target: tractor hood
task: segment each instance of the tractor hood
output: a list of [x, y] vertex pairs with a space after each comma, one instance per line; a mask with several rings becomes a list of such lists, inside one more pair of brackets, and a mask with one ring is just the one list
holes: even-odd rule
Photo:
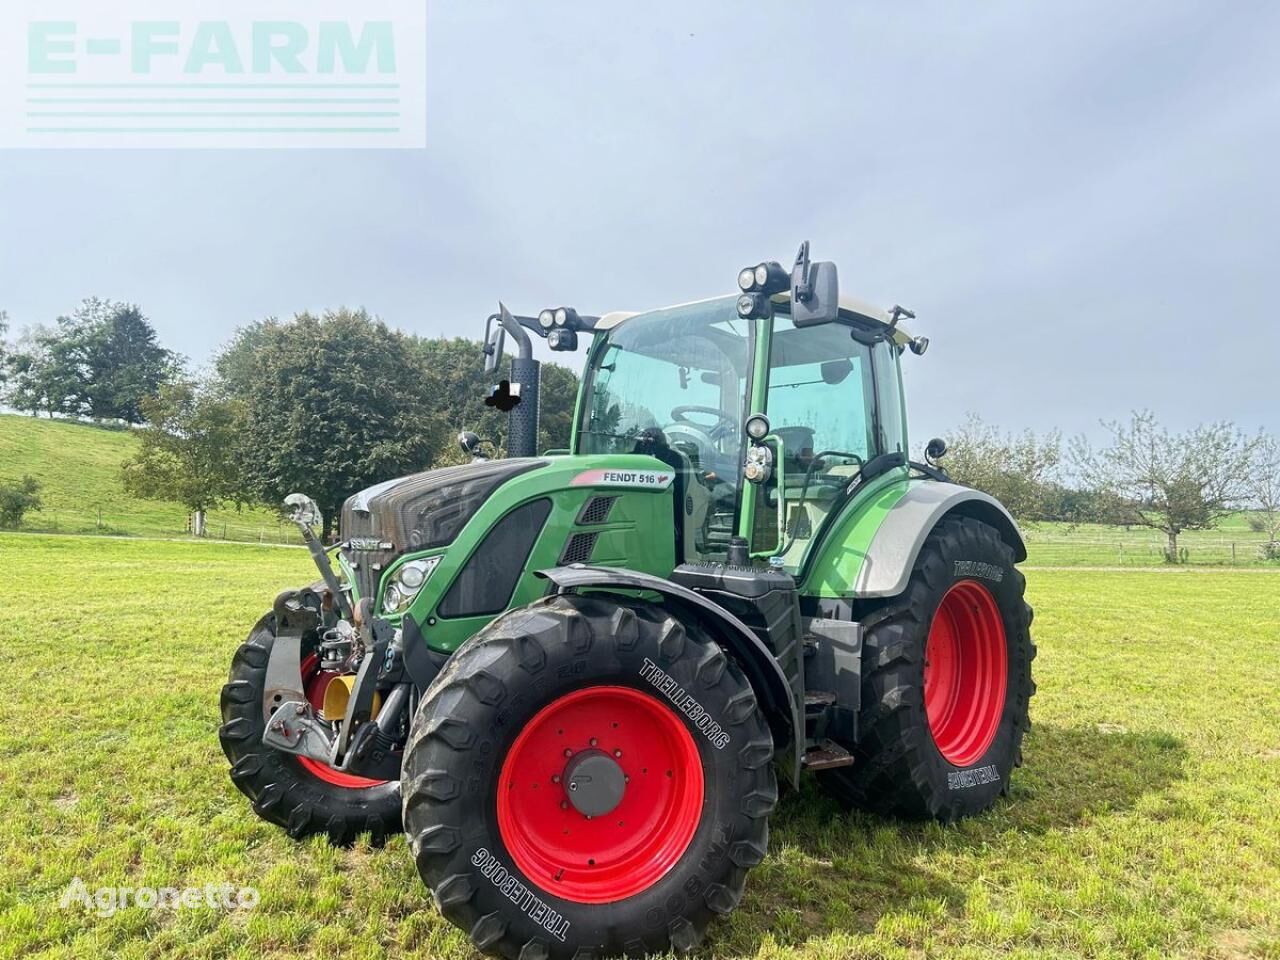
[[546, 465], [546, 461], [534, 458], [485, 461], [433, 470], [381, 483], [355, 494], [343, 504], [340, 533], [362, 596], [374, 596], [381, 572], [401, 554], [448, 546], [494, 490], [511, 478]]

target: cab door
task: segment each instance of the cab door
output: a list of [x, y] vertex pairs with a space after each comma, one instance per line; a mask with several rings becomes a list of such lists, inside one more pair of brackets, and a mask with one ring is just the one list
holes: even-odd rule
[[752, 552], [782, 556], [785, 569], [797, 571], [827, 516], [857, 478], [862, 465], [882, 451], [881, 430], [877, 410], [873, 347], [856, 339], [852, 326], [839, 322], [797, 329], [786, 314], [775, 317], [769, 344], [765, 406], [772, 428], [776, 460], [773, 479], [758, 490], [752, 534]]

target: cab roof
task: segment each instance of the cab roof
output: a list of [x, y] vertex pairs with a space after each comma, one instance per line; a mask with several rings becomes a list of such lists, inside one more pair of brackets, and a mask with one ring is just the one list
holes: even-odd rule
[[[891, 311], [872, 305], [856, 297], [841, 293], [838, 302], [842, 317], [881, 324], [887, 327], [893, 323]], [[652, 311], [611, 311], [600, 317], [593, 325], [595, 331], [609, 330], [632, 318]], [[894, 329], [894, 342], [905, 346], [913, 337], [900, 321]], [[654, 309], [667, 310], [725, 299], [736, 300], [736, 296], [706, 298]], [[773, 295], [773, 303], [787, 306], [791, 301], [790, 292]]]

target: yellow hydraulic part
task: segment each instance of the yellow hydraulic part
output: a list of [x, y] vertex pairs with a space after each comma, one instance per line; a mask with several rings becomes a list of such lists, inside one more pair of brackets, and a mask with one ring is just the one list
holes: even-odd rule
[[[345, 716], [351, 693], [356, 679], [355, 675], [339, 675], [331, 679], [325, 689], [321, 717], [327, 721], [342, 720]], [[371, 720], [376, 718], [381, 705], [380, 695], [375, 691], [372, 703]]]

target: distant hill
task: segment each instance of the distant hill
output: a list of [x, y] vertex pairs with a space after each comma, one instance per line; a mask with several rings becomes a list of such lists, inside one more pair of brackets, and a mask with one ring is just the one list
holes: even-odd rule
[[[22, 530], [70, 533], [96, 533], [139, 536], [181, 537], [188, 535], [188, 509], [177, 503], [138, 500], [125, 494], [120, 481], [120, 464], [133, 453], [138, 441], [128, 430], [18, 415], [0, 414], [0, 480], [13, 480], [29, 473], [41, 483], [42, 510], [27, 514]], [[208, 513], [209, 536], [250, 542], [299, 542], [296, 532], [267, 509], [247, 508], [238, 512], [233, 508]]]

